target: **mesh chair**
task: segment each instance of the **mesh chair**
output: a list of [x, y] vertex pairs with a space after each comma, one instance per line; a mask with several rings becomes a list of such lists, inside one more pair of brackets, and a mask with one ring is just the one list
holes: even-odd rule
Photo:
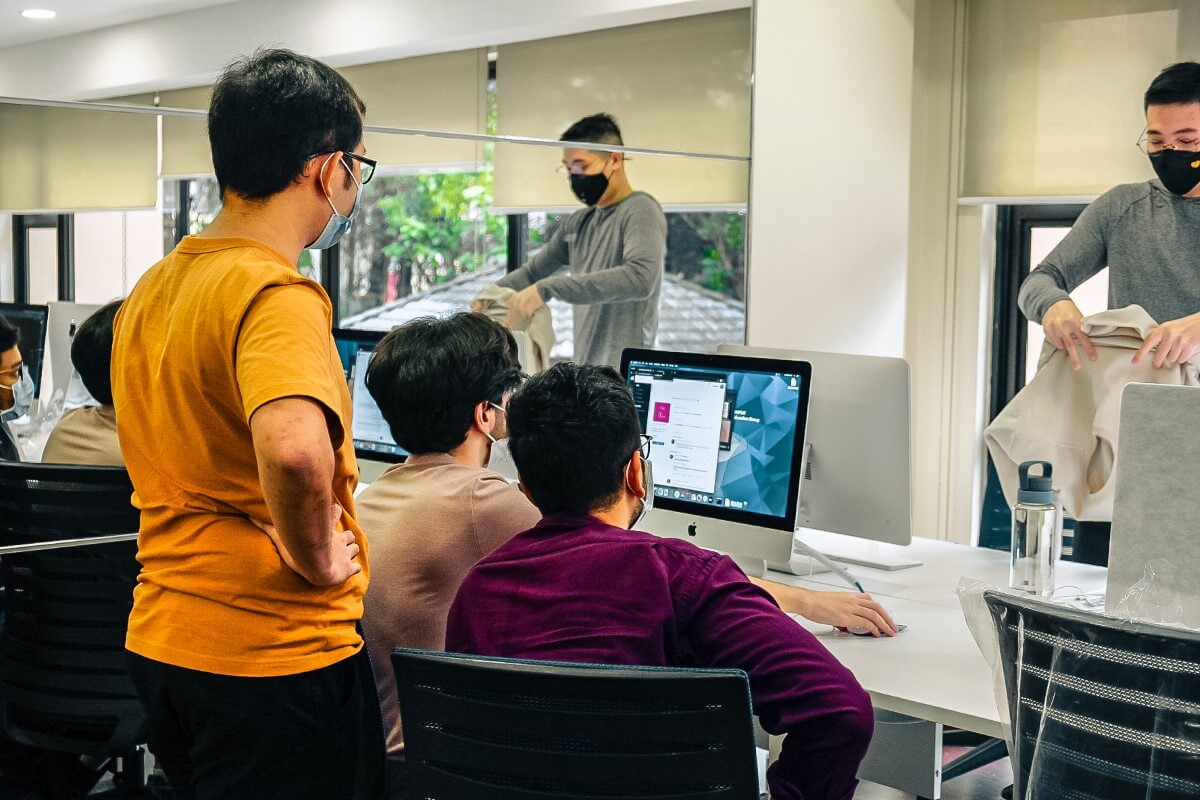
[[[146, 716], [126, 671], [124, 642], [137, 574], [136, 542], [123, 542], [0, 555], [0, 578], [3, 588], [4, 627], [0, 637], [0, 729], [11, 739], [22, 744], [84, 756], [97, 768], [115, 757], [123, 760], [118, 785], [144, 783], [138, 745], [145, 741]], [[137, 532], [139, 514], [131, 505], [132, 487], [125, 470], [119, 468], [0, 463], [0, 547]]]
[[411, 796], [434, 800], [578, 800], [627, 798], [689, 800], [758, 800], [757, 766], [748, 678], [742, 671], [618, 667], [512, 660], [398, 649], [391, 655], [398, 686]]
[[1128, 622], [998, 592], [984, 593], [998, 636], [1012, 726], [1015, 797], [1025, 800], [1124, 800], [1128, 798], [1171, 800], [1200, 797], [1200, 633], [1157, 625]]

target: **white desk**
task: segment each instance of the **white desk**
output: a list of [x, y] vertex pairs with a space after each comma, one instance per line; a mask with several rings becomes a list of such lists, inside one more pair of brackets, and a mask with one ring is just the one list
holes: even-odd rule
[[[876, 708], [932, 723], [946, 725], [1001, 739], [1003, 735], [992, 674], [969, 630], [955, 591], [962, 576], [1004, 588], [1008, 583], [1009, 555], [1004, 552], [926, 539], [916, 539], [905, 554], [924, 563], [920, 567], [892, 572], [857, 566], [848, 568], [868, 592], [887, 607], [895, 620], [909, 627], [894, 638], [858, 637], [797, 618], [850, 670], [869, 693]], [[1056, 582], [1059, 587], [1075, 586], [1081, 595], [1104, 591], [1107, 571], [1103, 568], [1060, 561]], [[824, 573], [802, 578], [769, 571], [765, 579], [818, 590], [848, 590], [835, 575]], [[930, 779], [922, 796], [939, 797], [940, 786], [940, 753], [924, 762]], [[845, 552], [853, 546], [841, 541], [836, 549]], [[806, 536], [806, 542], [820, 550], [820, 542]], [[888, 784], [915, 792], [909, 785]], [[940, 743], [940, 727], [933, 741]], [[861, 544], [864, 551], [877, 545]], [[914, 729], [913, 740], [921, 737]]]

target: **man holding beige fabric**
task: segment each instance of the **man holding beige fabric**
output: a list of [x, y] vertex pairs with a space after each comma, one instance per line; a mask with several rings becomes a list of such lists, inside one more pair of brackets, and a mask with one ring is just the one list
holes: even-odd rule
[[[1159, 180], [1116, 186], [1094, 201], [1081, 215], [1069, 234], [1023, 283], [1018, 303], [1028, 319], [1042, 324], [1048, 344], [1065, 351], [1076, 371], [1082, 368], [1084, 358], [1096, 363], [1099, 355], [1083, 327], [1083, 316], [1068, 294], [1106, 266], [1109, 270], [1109, 309], [1140, 305], [1156, 323], [1131, 359], [1135, 366], [1152, 354], [1154, 368], [1183, 366], [1200, 352], [1200, 62], [1182, 62], [1166, 68], [1154, 79], [1144, 96], [1146, 128], [1137, 145], [1147, 154]], [[1107, 523], [1082, 525], [1076, 532], [1076, 560], [1107, 564]]]

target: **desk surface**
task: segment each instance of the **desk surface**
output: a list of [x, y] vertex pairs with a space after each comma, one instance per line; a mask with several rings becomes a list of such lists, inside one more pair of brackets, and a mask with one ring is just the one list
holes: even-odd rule
[[[856, 566], [849, 569], [906, 629], [898, 637], [877, 639], [838, 633], [829, 627], [801, 620], [857, 677], [879, 708], [996, 737], [1003, 737], [991, 671], [969, 631], [955, 591], [962, 576], [1000, 587], [1008, 584], [1008, 553], [927, 539], [916, 539], [906, 554], [925, 563], [920, 567], [892, 572]], [[1057, 585], [1078, 587], [1081, 594], [1104, 591], [1106, 572], [1103, 568], [1060, 561]], [[834, 576], [827, 573], [802, 578], [770, 571], [766, 579], [819, 590], [847, 588]], [[838, 549], [847, 551], [844, 541]]]

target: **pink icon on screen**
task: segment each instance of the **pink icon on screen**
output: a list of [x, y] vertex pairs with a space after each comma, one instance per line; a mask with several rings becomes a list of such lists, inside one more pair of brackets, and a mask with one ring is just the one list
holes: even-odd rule
[[669, 423], [670, 419], [670, 411], [671, 407], [670, 403], [665, 403], [659, 402], [654, 404], [654, 413], [653, 418], [655, 422]]

